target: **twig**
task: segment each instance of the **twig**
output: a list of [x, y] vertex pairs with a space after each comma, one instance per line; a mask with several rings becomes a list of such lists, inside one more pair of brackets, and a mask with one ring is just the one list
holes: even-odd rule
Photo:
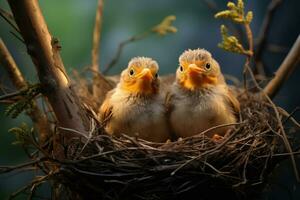
[[251, 54], [246, 55], [247, 57], [246, 56], [246, 61], [244, 66], [243, 73], [244, 88], [247, 92], [247, 78], [246, 71], [249, 66], [250, 66], [252, 55], [253, 57], [253, 35], [249, 24], [244, 24], [244, 25], [246, 32], [248, 43], [249, 52], [251, 52]]
[[295, 126], [296, 125], [299, 129], [300, 128], [300, 124], [293, 116], [294, 114], [300, 110], [300, 107], [296, 107], [291, 113], [289, 113], [282, 108], [280, 107], [278, 107], [279, 112], [283, 115], [287, 117], [283, 122], [283, 124], [284, 124], [289, 120], [293, 122]]
[[20, 36], [14, 32], [13, 31], [9, 31], [11, 34], [23, 44], [25, 44], [25, 42], [22, 38], [21, 36]]
[[293, 71], [297, 65], [300, 59], [300, 35], [299, 35], [288, 54], [278, 69], [276, 73], [274, 78], [270, 81], [264, 89], [264, 93], [268, 95], [272, 99], [277, 93], [284, 82], [290, 75]]
[[14, 166], [0, 166], [0, 174], [2, 173], [6, 173], [20, 169], [30, 166], [32, 166], [39, 163], [44, 161], [48, 159], [45, 157], [41, 157], [43, 158], [38, 158], [35, 160], [22, 164]]
[[10, 200], [13, 199], [20, 194], [25, 191], [29, 188], [31, 188], [35, 185], [39, 185], [40, 184], [51, 177], [53, 174], [54, 173], [50, 173], [44, 176], [38, 177], [36, 178], [28, 184], [22, 187], [18, 190], [10, 195], [8, 199]]
[[254, 71], [255, 74], [259, 74], [264, 75], [264, 73], [265, 73], [263, 64], [261, 60], [262, 53], [266, 45], [266, 40], [268, 35], [270, 31], [270, 26], [272, 22], [273, 16], [276, 10], [282, 2], [282, 0], [272, 0], [268, 6], [267, 11], [263, 20], [263, 22], [259, 32], [259, 34], [256, 41], [256, 51], [254, 57], [254, 58], [256, 65]]
[[10, 94], [5, 94], [0, 96], [0, 100], [5, 100], [10, 99], [14, 97], [18, 96], [23, 92], [21, 91], [15, 91], [17, 92], [8, 93]]
[[3, 66], [7, 72], [11, 81], [13, 82], [16, 87], [16, 88], [20, 89], [28, 86], [18, 67], [8, 50], [1, 38], [0, 39], [0, 62]]
[[[275, 113], [276, 118], [277, 118], [279, 129], [281, 131], [281, 135], [286, 148], [289, 152], [291, 157], [291, 161], [293, 166], [293, 168], [295, 175], [297, 181], [300, 182], [299, 172], [298, 171], [294, 155], [292, 153], [293, 151], [290, 144], [284, 129], [279, 113], [277, 106], [276, 106], [266, 92], [259, 86], [251, 69], [248, 65], [247, 68], [246, 68], [250, 74], [253, 81], [258, 89], [259, 89], [260, 93], [261, 96], [270, 103]], [[300, 37], [298, 37], [299, 42], [300, 45]]]
[[20, 33], [19, 29], [18, 28], [14, 22], [14, 18], [12, 14], [11, 13], [4, 10], [5, 9], [0, 8], [0, 16], [15, 30], [19, 33]]
[[117, 51], [114, 56], [113, 58], [103, 71], [103, 74], [106, 74], [119, 60], [124, 47], [128, 44], [143, 39], [152, 33], [153, 32], [148, 31], [141, 34], [138, 34], [131, 37], [126, 40], [122, 41], [119, 45]]
[[[94, 76], [94, 81], [95, 83], [95, 79], [97, 78], [97, 73], [99, 73], [99, 50], [101, 35], [102, 26], [103, 18], [103, 0], [98, 0], [97, 10], [96, 13], [94, 29], [93, 34], [93, 39], [92, 58], [92, 63], [91, 70], [95, 73]], [[95, 88], [94, 88], [96, 84], [94, 83], [93, 85], [93, 94], [96, 93], [94, 92]]]
[[[187, 165], [195, 160], [199, 159], [199, 158], [210, 154], [215, 152], [225, 145], [226, 144], [233, 138], [235, 137], [235, 136], [238, 132], [236, 131], [227, 138], [220, 144], [215, 147], [215, 148], [208, 150], [201, 154], [189, 160], [181, 165], [171, 173], [171, 176], [175, 175], [175, 173]], [[244, 123], [246, 122], [242, 122], [240, 123], [226, 124], [213, 127], [203, 132], [203, 133], [206, 132], [211, 131], [211, 130], [225, 126], [230, 126]]]
[[[0, 99], [9, 98], [19, 95], [22, 91], [22, 90], [27, 88], [28, 86], [27, 82], [23, 76], [14, 60], [1, 38], [0, 39], [0, 64], [4, 67], [8, 74], [10, 79], [16, 88], [20, 90], [14, 93], [3, 95]], [[42, 145], [44, 143], [51, 133], [51, 129], [50, 128], [46, 117], [34, 102], [31, 109], [27, 114], [32, 120], [39, 134], [39, 138]]]
[[177, 32], [177, 28], [172, 25], [173, 22], [176, 18], [176, 16], [172, 15], [168, 15], [170, 16], [167, 16], [158, 24], [154, 26], [150, 29], [146, 31], [143, 33], [135, 35], [120, 43], [118, 47], [117, 51], [115, 55], [111, 61], [104, 70], [103, 72], [104, 74], [108, 72], [118, 61], [121, 55], [124, 46], [132, 42], [140, 40], [150, 35], [151, 34], [157, 34], [161, 36], [163, 36], [169, 33], [175, 33]]

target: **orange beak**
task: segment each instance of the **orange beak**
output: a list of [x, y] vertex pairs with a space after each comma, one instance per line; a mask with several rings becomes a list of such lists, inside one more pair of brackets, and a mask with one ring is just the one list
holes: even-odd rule
[[144, 68], [140, 74], [138, 74], [137, 78], [148, 81], [151, 81], [153, 78], [153, 76], [150, 69], [146, 68]]
[[199, 75], [201, 75], [205, 70], [199, 67], [195, 64], [190, 64], [188, 67], [188, 71], [190, 75], [195, 77], [199, 77]]

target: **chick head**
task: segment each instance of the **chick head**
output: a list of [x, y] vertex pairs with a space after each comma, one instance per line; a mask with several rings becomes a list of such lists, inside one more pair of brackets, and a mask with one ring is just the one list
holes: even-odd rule
[[122, 89], [130, 93], [140, 95], [150, 95], [158, 93], [159, 85], [158, 71], [159, 69], [158, 63], [154, 60], [150, 58], [146, 57], [136, 57], [131, 59], [129, 63], [127, 68], [121, 73], [120, 84]]
[[189, 90], [199, 89], [216, 85], [222, 81], [223, 77], [221, 73], [220, 67], [217, 61], [212, 57], [211, 53], [204, 49], [198, 49], [200, 48], [192, 50], [187, 50], [182, 53], [179, 58], [179, 66], [176, 73], [176, 79], [179, 84], [183, 87]]

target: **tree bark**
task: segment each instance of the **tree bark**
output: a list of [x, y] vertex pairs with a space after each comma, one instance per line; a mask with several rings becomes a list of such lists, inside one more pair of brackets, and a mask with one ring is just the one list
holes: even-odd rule
[[[89, 118], [82, 106], [77, 95], [73, 90], [70, 80], [66, 73], [59, 51], [61, 47], [60, 46], [57, 39], [53, 38], [49, 32], [37, 0], [8, 0], [9, 5], [19, 28], [26, 45], [28, 53], [31, 57], [37, 70], [39, 79], [44, 89], [44, 94], [48, 99], [57, 119], [58, 126], [86, 134], [89, 127]], [[63, 139], [67, 142], [73, 135], [70, 131], [63, 131]]]

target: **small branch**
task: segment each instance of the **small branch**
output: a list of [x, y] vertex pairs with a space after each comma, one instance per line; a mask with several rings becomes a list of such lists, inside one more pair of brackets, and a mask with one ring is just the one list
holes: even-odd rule
[[23, 92], [19, 91], [15, 91], [17, 92], [8, 93], [10, 94], [5, 94], [0, 96], [0, 101], [5, 100], [12, 99], [14, 97], [20, 96], [19, 95]]
[[251, 56], [253, 55], [253, 35], [249, 24], [245, 24], [244, 26], [246, 31], [247, 39], [248, 41], [249, 51], [252, 52], [252, 55], [248, 55]]
[[164, 36], [168, 34], [169, 33], [175, 33], [177, 32], [177, 28], [171, 24], [176, 20], [176, 16], [172, 15], [168, 15], [170, 16], [167, 16], [158, 24], [154, 26], [150, 29], [149, 30], [144, 32], [145, 33], [135, 35], [124, 41], [119, 44], [118, 49], [115, 55], [112, 60], [103, 71], [104, 74], [108, 72], [118, 61], [121, 55], [123, 49], [126, 44], [137, 41], [143, 39], [151, 34], [156, 34], [162, 36]]
[[270, 81], [264, 89], [264, 92], [271, 98], [273, 98], [277, 93], [284, 82], [288, 78], [295, 68], [299, 62], [300, 58], [300, 34], [297, 39], [286, 57], [278, 69], [276, 73], [274, 78]]
[[[261, 95], [263, 99], [270, 103], [275, 113], [275, 116], [278, 122], [278, 128], [281, 133], [281, 135], [280, 135], [284, 143], [286, 148], [289, 152], [291, 157], [291, 161], [292, 163], [295, 176], [298, 182], [300, 182], [300, 178], [296, 162], [294, 154], [292, 154], [293, 151], [285, 131], [281, 118], [279, 114], [279, 110], [272, 100], [266, 92], [265, 90], [260, 87], [255, 78], [255, 76], [251, 68], [247, 65], [245, 65], [246, 69], [249, 73], [255, 85], [259, 90]], [[300, 36], [298, 36], [298, 38], [296, 42], [298, 41], [298, 54], [300, 53], [299, 49], [300, 50], [299, 46], [300, 42]], [[294, 45], [293, 48], [295, 45], [294, 43]], [[292, 47], [292, 49], [291, 52], [293, 49]], [[298, 57], [299, 59], [299, 54]]]
[[256, 62], [255, 71], [254, 69], [255, 74], [260, 74], [264, 75], [264, 68], [261, 59], [262, 53], [266, 45], [266, 41], [267, 37], [269, 34], [270, 30], [270, 26], [272, 22], [274, 14], [276, 10], [282, 2], [282, 0], [272, 0], [268, 6], [267, 11], [263, 20], [263, 22], [258, 36], [256, 42], [256, 51], [254, 56], [255, 64]]
[[[192, 162], [206, 155], [208, 155], [214, 153], [226, 144], [233, 138], [235, 137], [235, 136], [238, 132], [236, 131], [227, 138], [221, 143], [214, 148], [206, 151], [204, 153], [200, 154], [197, 156], [188, 160], [173, 171], [172, 171], [170, 175], [173, 176], [174, 176], [177, 172], [178, 171]], [[209, 131], [214, 129], [228, 126], [237, 125], [245, 123], [246, 122], [242, 122], [238, 123], [224, 124], [209, 128], [208, 130], [201, 132], [204, 134]]]
[[43, 162], [47, 160], [47, 158], [45, 157], [41, 157], [43, 158], [38, 158], [35, 160], [29, 162], [14, 166], [0, 166], [0, 174], [2, 174], [17, 170], [25, 168], [30, 166], [34, 166], [41, 162]]
[[[93, 34], [93, 39], [92, 58], [92, 64], [91, 69], [94, 73], [94, 75], [93, 82], [94, 82], [97, 77], [97, 73], [99, 73], [99, 50], [101, 35], [102, 25], [103, 19], [103, 0], [98, 0], [98, 4], [96, 13], [94, 29]], [[93, 83], [93, 94], [95, 93], [95, 84]]]
[[[1, 100], [5, 98], [11, 98], [16, 96], [22, 92], [22, 89], [24, 89], [28, 87], [28, 85], [14, 60], [1, 38], [0, 39], [0, 64], [4, 67], [8, 74], [10, 79], [16, 88], [21, 91], [18, 91], [14, 93], [1, 96]], [[33, 103], [32, 107], [27, 114], [31, 119], [33, 122], [36, 129], [39, 134], [39, 138], [42, 145], [43, 144], [49, 136], [50, 132], [51, 133], [47, 118], [44, 113], [40, 110], [36, 104], [37, 103]]]
[[246, 76], [247, 69], [250, 65], [251, 61], [251, 59], [253, 56], [253, 35], [249, 24], [245, 24], [244, 26], [245, 28], [248, 42], [248, 46], [249, 48], [248, 52], [252, 53], [245, 56], [247, 56], [243, 71], [243, 75], [244, 87], [246, 91], [247, 89], [247, 74]]
[[10, 79], [13, 82], [17, 89], [19, 89], [27, 87], [27, 84], [25, 80], [15, 62], [13, 58], [9, 52], [6, 46], [0, 37], [0, 64], [3, 65], [3, 66], [7, 72]]
[[20, 32], [18, 28], [14, 22], [14, 18], [12, 14], [11, 13], [4, 10], [5, 9], [0, 8], [0, 16], [15, 30], [19, 33]]
[[113, 58], [103, 71], [103, 74], [106, 74], [119, 60], [124, 47], [128, 44], [133, 42], [138, 41], [145, 38], [146, 37], [150, 34], [153, 33], [149, 31], [144, 33], [136, 35], [135, 35], [131, 37], [126, 40], [122, 41], [119, 45], [117, 51], [114, 56]]

